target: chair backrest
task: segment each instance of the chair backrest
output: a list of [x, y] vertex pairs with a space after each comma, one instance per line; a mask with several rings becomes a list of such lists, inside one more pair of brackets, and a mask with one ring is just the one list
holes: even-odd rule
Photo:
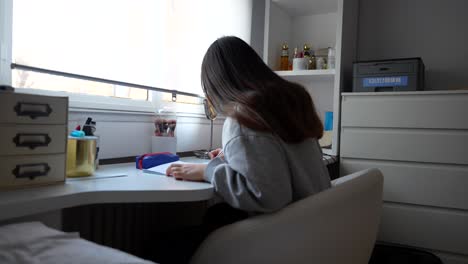
[[277, 212], [250, 218], [221, 228], [212, 233], [202, 244], [193, 257], [191, 263], [196, 264], [216, 263], [231, 264], [287, 263], [294, 264], [306, 263], [335, 264], [363, 264], [368, 262], [375, 242], [379, 223], [382, 205], [382, 197], [383, 177], [378, 169], [368, 169], [335, 180], [332, 184], [332, 188], [296, 202]]

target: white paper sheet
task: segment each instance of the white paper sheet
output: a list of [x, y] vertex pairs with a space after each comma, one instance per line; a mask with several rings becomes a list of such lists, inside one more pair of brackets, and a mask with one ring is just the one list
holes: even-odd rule
[[172, 164], [190, 164], [189, 162], [179, 161], [181, 160], [173, 162], [172, 162], [164, 164], [147, 169], [144, 169], [145, 174], [146, 173], [150, 173], [157, 174], [166, 175], [166, 171], [168, 167]]

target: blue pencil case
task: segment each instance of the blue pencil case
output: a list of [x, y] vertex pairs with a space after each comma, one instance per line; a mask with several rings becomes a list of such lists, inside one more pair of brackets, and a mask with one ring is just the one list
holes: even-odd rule
[[139, 156], [136, 157], [136, 168], [141, 170], [142, 169], [147, 169], [163, 164], [171, 162], [178, 161], [179, 160], [179, 156], [171, 153], [169, 152], [161, 152], [159, 153], [150, 153]]

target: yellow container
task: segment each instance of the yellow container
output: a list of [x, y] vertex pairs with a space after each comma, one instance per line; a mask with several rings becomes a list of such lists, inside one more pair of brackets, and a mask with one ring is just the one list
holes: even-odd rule
[[81, 137], [83, 138], [70, 137], [68, 138], [67, 153], [67, 160], [66, 173], [67, 177], [81, 177], [90, 176], [94, 173], [95, 169], [96, 155], [97, 137], [91, 136]]

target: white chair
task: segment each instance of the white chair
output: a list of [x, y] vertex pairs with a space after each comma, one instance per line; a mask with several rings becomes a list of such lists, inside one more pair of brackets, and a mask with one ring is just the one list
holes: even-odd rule
[[332, 184], [332, 188], [302, 200], [298, 201], [275, 213], [251, 218], [221, 228], [212, 233], [201, 245], [191, 260], [192, 264], [220, 263], [227, 264], [259, 264], [266, 263], [273, 264], [278, 263], [298, 264], [302, 263], [333, 264], [367, 264], [375, 242], [379, 224], [382, 205], [382, 197], [383, 177], [380, 171], [376, 169], [368, 169], [335, 180]]

